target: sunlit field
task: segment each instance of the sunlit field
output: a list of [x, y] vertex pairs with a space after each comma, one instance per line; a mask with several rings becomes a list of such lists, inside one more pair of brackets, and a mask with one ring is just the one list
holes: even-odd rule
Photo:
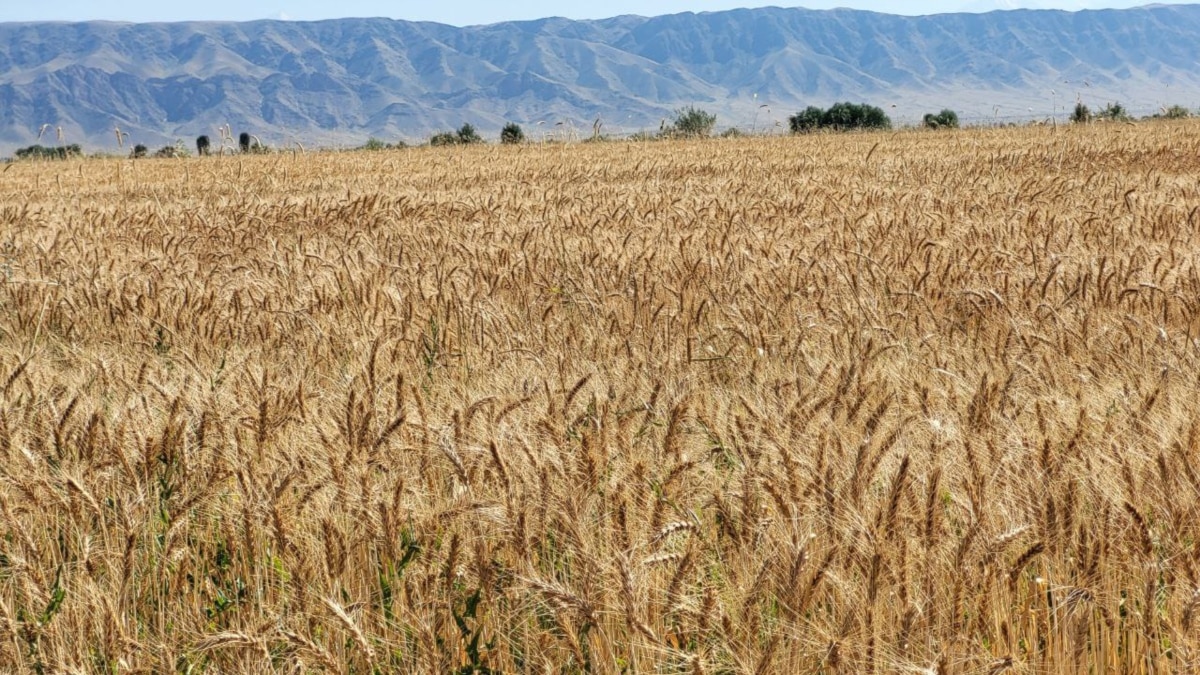
[[1018, 673], [1187, 672], [1200, 662], [1200, 123], [1161, 124], [411, 150], [155, 160], [78, 160], [5, 165], [0, 172], [0, 671], [18, 673]]

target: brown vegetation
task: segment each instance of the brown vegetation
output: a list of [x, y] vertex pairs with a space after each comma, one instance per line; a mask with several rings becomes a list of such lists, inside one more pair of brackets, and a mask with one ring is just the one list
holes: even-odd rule
[[1200, 660], [1200, 408], [1196, 338], [1200, 327], [1200, 126], [1183, 122], [1134, 126], [829, 136], [674, 143], [426, 149], [385, 153], [252, 156], [185, 162], [74, 161], [10, 166], [0, 177], [0, 661], [5, 672], [835, 673], [1184, 672]]

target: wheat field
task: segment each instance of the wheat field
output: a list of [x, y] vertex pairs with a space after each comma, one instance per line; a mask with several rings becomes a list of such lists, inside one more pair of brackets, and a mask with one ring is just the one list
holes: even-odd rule
[[1079, 127], [303, 154], [170, 160], [99, 160], [11, 164], [0, 173], [0, 671], [16, 673], [1148, 673], [1200, 669], [1200, 123], [1179, 122]]

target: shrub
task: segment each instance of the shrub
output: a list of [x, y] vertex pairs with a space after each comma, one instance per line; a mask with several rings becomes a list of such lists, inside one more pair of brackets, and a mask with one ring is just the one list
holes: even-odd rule
[[242, 153], [249, 153], [251, 150], [251, 135], [246, 132], [242, 132], [239, 136], [239, 148]]
[[1186, 107], [1179, 105], [1173, 105], [1161, 112], [1161, 117], [1168, 119], [1183, 119], [1191, 117], [1191, 112]]
[[464, 123], [457, 133], [459, 143], [464, 144], [474, 144], [484, 142], [482, 137], [477, 132], [473, 125], [468, 123]]
[[715, 126], [717, 119], [715, 115], [692, 106], [675, 110], [675, 119], [671, 126], [664, 130], [668, 135], [690, 138], [705, 138], [709, 136]]
[[835, 103], [825, 113], [822, 118], [822, 126], [838, 130], [865, 129], [891, 129], [891, 120], [881, 108], [864, 103], [860, 104], [854, 104], [849, 102]]
[[464, 123], [457, 132], [439, 132], [431, 137], [429, 144], [436, 147], [444, 146], [478, 144], [484, 142], [483, 138], [479, 135], [474, 126], [468, 123]]
[[936, 115], [931, 113], [924, 116], [923, 123], [925, 127], [934, 129], [941, 128], [959, 128], [959, 119], [957, 113], [950, 109], [944, 109]]
[[515, 123], [508, 123], [503, 128], [500, 135], [501, 144], [509, 145], [520, 144], [525, 140], [525, 136], [521, 127]]
[[720, 138], [740, 138], [746, 136], [741, 130], [736, 127], [731, 127], [720, 134]]
[[80, 145], [76, 144], [54, 147], [47, 147], [40, 145], [34, 145], [19, 149], [15, 153], [15, 159], [66, 159], [70, 157], [75, 157], [82, 156], [82, 149]]
[[1085, 124], [1091, 121], [1092, 115], [1089, 107], [1081, 102], [1077, 102], [1070, 119], [1074, 123], [1081, 124]]
[[809, 106], [804, 110], [794, 115], [789, 118], [789, 125], [792, 133], [806, 133], [816, 130], [821, 127], [822, 121], [825, 111], [816, 106]]
[[208, 135], [202, 135], [197, 138], [196, 142], [197, 152], [199, 156], [208, 156], [210, 153], [211, 144]]
[[1130, 117], [1123, 105], [1117, 102], [1107, 104], [1101, 111], [1096, 114], [1097, 119], [1112, 121], [1129, 121]]
[[188, 157], [189, 155], [182, 141], [172, 145], [164, 146], [154, 153], [154, 158], [181, 158]]
[[406, 148], [407, 144], [402, 141], [398, 141], [394, 143], [388, 143], [379, 139], [372, 137], [363, 145], [358, 148], [358, 150], [373, 151], [378, 151], [399, 149]]
[[830, 129], [840, 131], [856, 129], [891, 129], [891, 120], [881, 108], [864, 103], [860, 104], [843, 102], [835, 104], [825, 111], [811, 105], [803, 111], [789, 118], [789, 125], [793, 133], [803, 133], [819, 129]]
[[148, 147], [142, 144], [138, 144], [134, 146], [131, 155], [132, 158], [137, 159], [145, 158], [148, 153]]

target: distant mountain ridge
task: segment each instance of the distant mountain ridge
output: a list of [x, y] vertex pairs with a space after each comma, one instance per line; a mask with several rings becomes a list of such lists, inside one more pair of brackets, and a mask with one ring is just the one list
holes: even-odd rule
[[225, 123], [271, 142], [360, 143], [368, 137], [418, 139], [469, 121], [492, 136], [507, 121], [516, 121], [535, 134], [576, 129], [589, 134], [597, 117], [609, 134], [656, 128], [675, 108], [693, 104], [718, 114], [721, 126], [771, 127], [802, 106], [849, 99], [880, 104], [902, 119], [950, 106], [966, 117], [1004, 119], [1062, 114], [1079, 99], [1095, 107], [1113, 99], [1136, 111], [1174, 103], [1200, 108], [1200, 5], [1160, 5], [1134, 9], [1069, 12], [1027, 10], [907, 17], [852, 10], [760, 9], [584, 21], [555, 18], [460, 28], [433, 23], [372, 19], [288, 22], [136, 24], [108, 23], [0, 23], [0, 152], [34, 142], [42, 125], [62, 126], [65, 140], [115, 150], [114, 124], [129, 132], [131, 141], [153, 145], [209, 133]]

